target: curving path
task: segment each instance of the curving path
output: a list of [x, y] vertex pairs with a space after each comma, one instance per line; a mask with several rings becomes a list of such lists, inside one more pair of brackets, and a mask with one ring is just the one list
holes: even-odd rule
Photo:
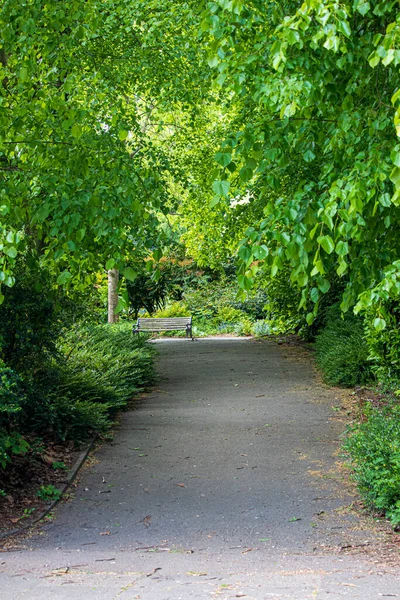
[[343, 425], [332, 408], [342, 404], [337, 391], [321, 385], [304, 350], [238, 338], [215, 338], [193, 342], [179, 339], [157, 341], [159, 351], [158, 368], [161, 377], [158, 388], [135, 404], [135, 410], [124, 414], [112, 443], [103, 446], [96, 454], [95, 464], [84, 470], [74, 498], [60, 506], [53, 521], [13, 551], [0, 555], [1, 600], [93, 599], [110, 600], [174, 600], [192, 598], [239, 598], [279, 600], [351, 599], [376, 600], [381, 597], [400, 597], [399, 571], [370, 556], [347, 554], [349, 546], [375, 545], [376, 536], [351, 509], [352, 497], [344, 484], [335, 458]]

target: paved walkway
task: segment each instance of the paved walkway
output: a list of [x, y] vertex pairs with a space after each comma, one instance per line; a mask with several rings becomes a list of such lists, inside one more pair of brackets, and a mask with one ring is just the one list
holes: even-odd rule
[[314, 600], [347, 598], [373, 600], [383, 597], [400, 597], [400, 573], [367, 557], [346, 555], [346, 546], [375, 542], [375, 537], [349, 508], [353, 499], [345, 489], [335, 458], [343, 425], [331, 407], [341, 405], [336, 392], [320, 384], [303, 349], [244, 339], [214, 339], [206, 340], [159, 340], [158, 370], [161, 376], [159, 387], [135, 405], [136, 409], [123, 415], [113, 442], [97, 451], [95, 463], [84, 471], [74, 498], [59, 507], [54, 519], [16, 551], [1, 554], [1, 600], [93, 599], [110, 600], [174, 600], [192, 598], [228, 598]]

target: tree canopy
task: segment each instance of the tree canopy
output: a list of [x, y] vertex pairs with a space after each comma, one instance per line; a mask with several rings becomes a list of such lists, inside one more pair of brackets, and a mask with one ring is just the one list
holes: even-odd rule
[[[171, 111], [190, 101], [190, 90], [200, 91], [201, 68], [196, 75], [187, 65], [198, 55], [195, 46], [187, 47], [178, 7], [174, 2], [74, 1], [66, 5], [42, 0], [7, 0], [0, 11], [0, 115], [1, 225], [2, 243], [0, 280], [7, 285], [14, 284], [13, 267], [18, 254], [25, 253], [54, 273], [59, 284], [66, 284], [75, 277], [75, 284], [90, 282], [96, 269], [111, 268], [123, 261], [127, 252], [142, 257], [161, 244], [163, 232], [159, 227], [159, 215], [165, 212], [169, 195], [166, 183], [171, 170], [166, 149], [153, 144], [148, 125], [153, 113], [163, 107]], [[185, 28], [192, 26], [187, 18]]]
[[399, 236], [400, 172], [400, 117], [398, 79], [400, 19], [397, 0], [383, 2], [311, 0], [304, 1], [220, 0], [214, 2], [119, 0], [75, 0], [67, 5], [43, 0], [6, 0], [0, 14], [1, 136], [0, 140], [2, 263], [1, 279], [7, 286], [13, 284], [13, 265], [18, 253], [28, 250], [56, 276], [59, 284], [90, 281], [94, 270], [123, 265], [127, 253], [143, 258], [168, 242], [168, 229], [160, 224], [169, 213], [177, 214], [189, 252], [203, 264], [215, 264], [225, 256], [239, 253], [239, 286], [249, 290], [260, 270], [272, 276], [289, 265], [293, 284], [303, 289], [301, 306], [314, 305], [307, 318], [311, 324], [334, 274], [346, 282], [341, 308], [361, 310], [377, 304], [376, 327], [385, 327], [384, 301], [400, 292]]

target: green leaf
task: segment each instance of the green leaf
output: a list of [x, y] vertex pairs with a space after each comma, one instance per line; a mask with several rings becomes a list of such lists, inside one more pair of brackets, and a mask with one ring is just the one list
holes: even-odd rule
[[159, 262], [163, 255], [161, 248], [158, 248], [153, 251], [153, 257], [156, 262]]
[[377, 52], [374, 52], [369, 56], [368, 61], [371, 67], [374, 68], [380, 63], [380, 57], [375, 53]]
[[225, 180], [215, 180], [212, 186], [213, 190], [218, 196], [225, 197], [229, 194], [230, 185], [229, 181]]
[[400, 87], [393, 95], [391, 99], [392, 105], [394, 106], [399, 98], [400, 98]]
[[309, 326], [311, 326], [313, 323], [315, 319], [315, 315], [311, 312], [308, 312], [306, 316], [306, 321]]
[[4, 253], [11, 258], [16, 258], [17, 254], [17, 249], [13, 246], [9, 246], [11, 247], [5, 247], [3, 250]]
[[107, 271], [113, 269], [116, 263], [116, 261], [115, 260], [111, 258], [106, 263], [106, 269]]
[[124, 270], [124, 275], [127, 280], [131, 281], [135, 281], [135, 278], [136, 280], [138, 274], [137, 273], [132, 267], [126, 267]]
[[370, 4], [368, 1], [364, 0], [356, 0], [355, 4], [355, 8], [360, 14], [364, 16], [370, 9]]
[[72, 275], [68, 270], [64, 270], [58, 277], [57, 279], [57, 283], [60, 285], [64, 285], [65, 284], [71, 279]]
[[320, 236], [316, 239], [321, 246], [328, 254], [332, 253], [335, 247], [334, 243], [332, 239], [329, 235], [325, 235], [327, 236]]
[[238, 275], [238, 281], [239, 287], [247, 291], [251, 290], [253, 286], [254, 280], [244, 275]]
[[121, 297], [120, 297], [116, 307], [115, 310], [115, 314], [118, 314], [129, 307], [125, 299]]
[[339, 21], [338, 26], [338, 30], [342, 32], [346, 37], [350, 38], [351, 36], [351, 29], [349, 24], [347, 21], [341, 20], [343, 21]]
[[20, 80], [23, 81], [27, 81], [28, 79], [28, 70], [26, 67], [22, 67], [20, 70], [19, 75]]
[[338, 255], [339, 256], [343, 256], [347, 255], [349, 251], [348, 247], [348, 243], [341, 240], [337, 243], [336, 248], [336, 252]]
[[269, 253], [269, 248], [265, 245], [260, 246], [258, 245], [254, 245], [252, 249], [253, 254], [256, 259], [259, 260], [263, 260], [267, 257]]
[[392, 171], [390, 175], [390, 177], [391, 181], [395, 184], [396, 188], [400, 188], [400, 167], [395, 167]]
[[379, 332], [385, 329], [386, 327], [386, 323], [385, 319], [379, 317], [374, 319], [373, 324], [376, 330]]
[[119, 129], [118, 136], [120, 141], [124, 141], [126, 140], [128, 136], [128, 132], [125, 130], [121, 129], [120, 131]]
[[322, 278], [318, 278], [317, 282], [319, 290], [324, 294], [328, 292], [331, 286], [329, 280]]
[[253, 256], [252, 249], [248, 246], [241, 246], [238, 253], [239, 258], [245, 262], [247, 263], [248, 261], [252, 260]]
[[251, 180], [253, 176], [253, 170], [249, 167], [245, 167], [241, 169], [239, 174], [242, 181], [246, 183], [247, 182]]
[[218, 152], [215, 156], [215, 159], [217, 163], [224, 167], [226, 167], [231, 163], [232, 159], [231, 154], [229, 153], [222, 153]]
[[208, 64], [211, 68], [215, 68], [218, 65], [219, 61], [219, 57], [217, 55], [210, 57], [207, 62], [209, 63]]
[[82, 133], [82, 128], [80, 124], [76, 123], [72, 126], [71, 131], [71, 133], [73, 137], [77, 138], [81, 137]]
[[313, 287], [310, 293], [310, 296], [311, 300], [316, 304], [319, 298], [319, 292], [318, 288], [314, 287], [314, 289]]

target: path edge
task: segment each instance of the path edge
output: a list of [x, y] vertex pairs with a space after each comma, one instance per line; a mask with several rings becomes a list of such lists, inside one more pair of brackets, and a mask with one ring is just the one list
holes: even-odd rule
[[66, 493], [76, 478], [87, 459], [89, 454], [93, 448], [98, 436], [96, 434], [91, 440], [84, 450], [80, 454], [69, 472], [67, 480], [62, 488], [60, 497], [53, 501], [49, 506], [44, 509], [40, 515], [36, 516], [34, 520], [24, 525], [5, 532], [0, 533], [0, 540], [3, 540], [21, 533], [31, 528], [48, 515], [63, 499], [64, 494]]

